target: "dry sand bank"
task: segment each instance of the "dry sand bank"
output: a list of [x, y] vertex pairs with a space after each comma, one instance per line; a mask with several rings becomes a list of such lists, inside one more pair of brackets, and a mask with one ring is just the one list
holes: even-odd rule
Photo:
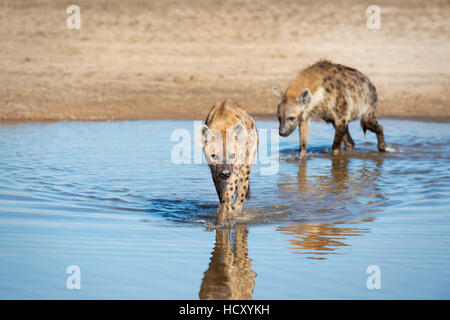
[[227, 98], [233, 98], [251, 113], [262, 119], [275, 119], [276, 100], [271, 91], [273, 83], [285, 88], [295, 77], [298, 71], [322, 57], [357, 68], [371, 78], [379, 91], [379, 116], [450, 121], [450, 69], [449, 65], [450, 43], [450, 1], [376, 1], [381, 8], [381, 30], [369, 30], [366, 26], [367, 1], [215, 1], [164, 1], [76, 1], [81, 9], [81, 30], [66, 29], [68, 1], [47, 1], [3, 0], [0, 6], [0, 121], [104, 120], [133, 119], [203, 119], [213, 102]]

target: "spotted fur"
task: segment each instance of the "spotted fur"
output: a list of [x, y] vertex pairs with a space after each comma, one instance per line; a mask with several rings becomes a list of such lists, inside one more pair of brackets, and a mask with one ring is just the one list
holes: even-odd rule
[[363, 131], [369, 130], [376, 133], [378, 141], [378, 151], [385, 151], [386, 147], [382, 126], [378, 124], [376, 117], [376, 111], [378, 99], [376, 89], [368, 77], [356, 69], [333, 63], [327, 60], [322, 60], [300, 72], [297, 78], [283, 94], [275, 85], [273, 89], [280, 100], [278, 106], [278, 116], [280, 124], [280, 135], [287, 136], [294, 131], [296, 127], [300, 125], [300, 143], [301, 157], [306, 155], [310, 119], [317, 116], [335, 127], [335, 137], [332, 147], [334, 155], [339, 153], [343, 142], [346, 149], [351, 150], [354, 146], [354, 142], [349, 133], [348, 126], [350, 121], [360, 119]]
[[220, 103], [216, 103], [207, 115], [201, 134], [201, 143], [203, 147], [204, 154], [211, 170], [212, 177], [220, 203], [217, 221], [219, 225], [233, 217], [234, 212], [240, 213], [243, 206], [244, 198], [250, 199], [250, 174], [254, 160], [255, 160], [258, 147], [258, 139], [256, 127], [254, 119], [245, 111], [232, 101], [227, 100]]

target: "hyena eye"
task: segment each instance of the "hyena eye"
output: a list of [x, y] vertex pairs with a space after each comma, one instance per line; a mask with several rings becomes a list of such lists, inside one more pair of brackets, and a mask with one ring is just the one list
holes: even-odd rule
[[293, 121], [297, 118], [295, 116], [291, 116], [289, 117], [288, 118], [289, 121]]
[[211, 158], [216, 158], [216, 154], [214, 153], [212, 153], [211, 156]]

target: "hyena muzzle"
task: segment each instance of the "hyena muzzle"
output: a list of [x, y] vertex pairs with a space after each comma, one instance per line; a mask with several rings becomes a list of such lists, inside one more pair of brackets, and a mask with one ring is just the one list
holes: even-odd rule
[[377, 95], [375, 87], [367, 76], [357, 70], [325, 60], [321, 60], [300, 72], [297, 78], [284, 93], [276, 85], [272, 88], [279, 101], [278, 107], [279, 131], [280, 136], [287, 137], [299, 126], [300, 140], [300, 156], [304, 157], [307, 153], [307, 145], [309, 133], [309, 122], [312, 117], [318, 117], [333, 125], [335, 129], [335, 135], [332, 147], [333, 154], [339, 154], [343, 142], [346, 150], [353, 150], [354, 142], [349, 133], [348, 126], [350, 121], [360, 119], [364, 134], [368, 129], [377, 135], [379, 152], [386, 150], [386, 144], [384, 140], [383, 128], [376, 119]]
[[198, 145], [202, 146], [205, 158], [211, 170], [212, 177], [220, 203], [218, 212], [217, 223], [220, 224], [227, 221], [233, 217], [234, 212], [238, 213], [242, 210], [244, 198], [250, 198], [250, 186], [249, 179], [253, 163], [256, 157], [258, 146], [258, 137], [255, 122], [253, 118], [233, 101], [223, 101], [225, 102], [215, 104], [210, 111], [205, 121], [205, 123], [196, 134], [196, 141]]

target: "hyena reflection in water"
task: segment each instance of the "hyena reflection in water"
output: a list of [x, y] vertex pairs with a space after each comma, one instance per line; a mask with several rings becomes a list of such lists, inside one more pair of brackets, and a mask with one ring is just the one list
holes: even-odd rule
[[229, 230], [219, 229], [216, 230], [216, 238], [215, 247], [212, 253], [211, 260], [208, 269], [205, 271], [199, 294], [200, 299], [218, 300], [230, 299], [247, 300], [252, 299], [253, 289], [254, 291], [256, 273], [251, 268], [251, 260], [248, 255], [248, 247], [247, 245], [248, 231], [241, 227], [237, 227], [234, 231], [230, 232]]
[[276, 85], [272, 88], [275, 94], [279, 99], [278, 109], [279, 129], [279, 134], [284, 137], [290, 135], [299, 125], [300, 133], [300, 157], [306, 156], [309, 131], [309, 122], [312, 117], [318, 117], [333, 125], [335, 129], [335, 135], [332, 147], [333, 154], [339, 154], [343, 141], [346, 150], [353, 150], [354, 142], [349, 133], [348, 126], [350, 121], [360, 119], [363, 131], [370, 130], [377, 135], [379, 152], [386, 150], [386, 144], [384, 140], [383, 127], [379, 125], [375, 115], [377, 106], [377, 95], [375, 87], [367, 76], [357, 70], [325, 60], [322, 60], [303, 70], [287, 90], [283, 93]]
[[206, 119], [205, 123], [196, 134], [196, 143], [203, 147], [205, 158], [211, 170], [212, 177], [220, 203], [218, 212], [217, 223], [220, 224], [231, 219], [235, 211], [238, 213], [242, 210], [244, 198], [250, 198], [250, 186], [249, 179], [252, 166], [255, 159], [258, 147], [258, 139], [256, 127], [254, 119], [234, 102], [228, 100], [223, 102], [215, 104], [210, 111]]

